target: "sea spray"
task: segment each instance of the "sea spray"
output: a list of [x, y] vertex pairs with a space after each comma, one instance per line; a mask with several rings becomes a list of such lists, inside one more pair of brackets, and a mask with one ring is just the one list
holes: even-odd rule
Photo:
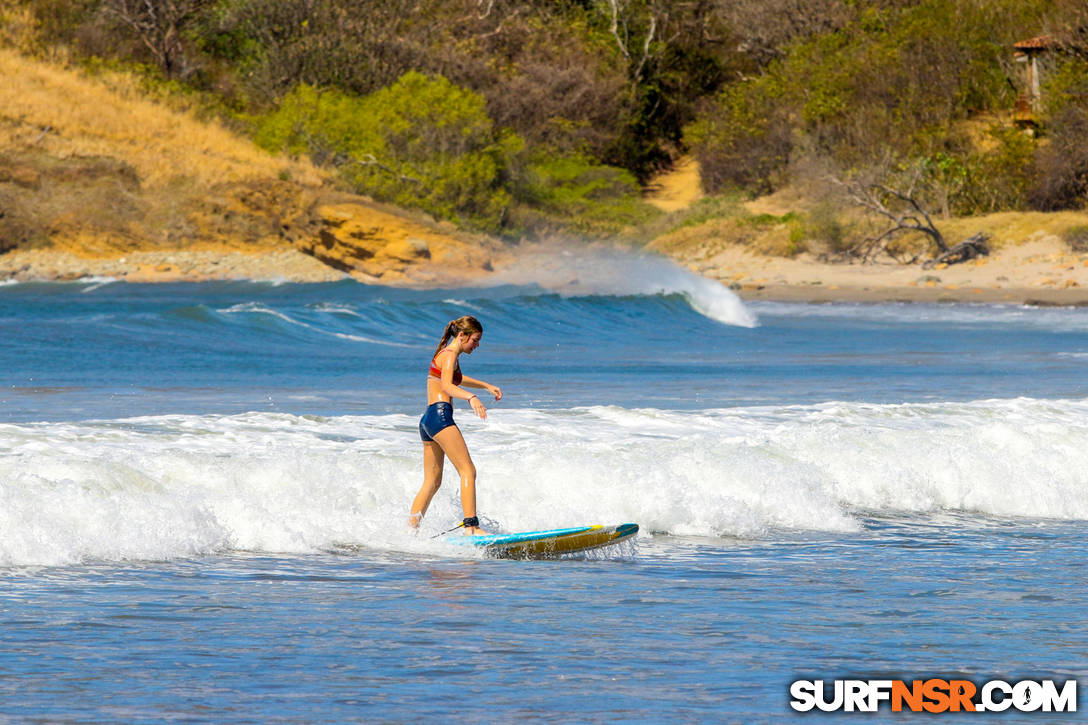
[[754, 327], [758, 325], [757, 318], [734, 293], [718, 282], [698, 275], [663, 257], [640, 252], [603, 247], [573, 249], [539, 246], [518, 255], [517, 261], [499, 270], [487, 283], [492, 284], [538, 285], [545, 289], [569, 296], [611, 295], [620, 296], [681, 294], [698, 313], [728, 325]]

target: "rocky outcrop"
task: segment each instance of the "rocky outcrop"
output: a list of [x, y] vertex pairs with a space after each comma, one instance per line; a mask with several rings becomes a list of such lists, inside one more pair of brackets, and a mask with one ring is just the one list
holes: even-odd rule
[[[411, 220], [404, 211], [383, 208], [365, 197], [334, 192], [284, 179], [223, 182], [206, 188], [183, 178], [163, 189], [146, 188], [131, 166], [107, 157], [56, 157], [39, 152], [0, 153], [0, 252], [36, 252], [6, 271], [24, 277], [74, 278], [84, 273], [147, 279], [207, 278], [217, 272], [203, 262], [150, 264], [141, 254], [194, 255], [200, 260], [208, 253], [266, 256], [298, 251], [328, 266], [333, 276], [347, 274], [361, 281], [415, 285], [455, 283], [485, 275], [500, 244], [490, 238], [465, 235], [450, 225]], [[223, 265], [232, 275], [249, 270], [244, 264]], [[302, 278], [315, 279], [315, 271], [307, 267]], [[57, 255], [56, 265], [46, 259], [50, 252]], [[143, 259], [137, 267], [131, 261]]]
[[300, 249], [327, 264], [364, 281], [417, 284], [453, 282], [477, 277], [491, 270], [491, 260], [499, 244], [488, 238], [466, 238], [449, 230], [409, 220], [400, 215], [385, 211], [366, 201], [341, 199], [334, 202], [318, 205], [316, 211], [319, 227], [317, 234], [297, 243]]

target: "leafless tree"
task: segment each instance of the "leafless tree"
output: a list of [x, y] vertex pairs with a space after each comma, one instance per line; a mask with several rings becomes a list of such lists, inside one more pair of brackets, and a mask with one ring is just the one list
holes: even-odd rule
[[182, 52], [183, 48], [182, 30], [210, 0], [107, 0], [102, 7], [105, 14], [130, 29], [144, 46], [149, 50], [162, 69], [171, 77], [183, 77], [193, 70], [185, 62]]
[[[657, 32], [657, 17], [651, 8], [647, 14], [646, 28], [636, 30], [636, 19], [640, 19], [631, 7], [632, 3], [625, 0], [606, 0], [611, 14], [610, 31], [621, 54], [627, 62], [632, 80], [636, 82], [641, 78], [643, 69], [650, 55], [650, 49]], [[642, 34], [641, 49], [638, 49], [640, 33]]]
[[845, 180], [833, 175], [827, 177], [830, 182], [843, 191], [846, 197], [853, 203], [872, 213], [889, 221], [892, 225], [880, 233], [866, 239], [855, 248], [855, 253], [864, 261], [871, 261], [883, 253], [899, 261], [913, 262], [917, 260], [918, 255], [906, 260], [900, 259], [896, 252], [889, 248], [889, 243], [900, 234], [911, 232], [921, 233], [928, 237], [942, 254], [950, 251], [945, 238], [921, 203], [918, 189], [921, 173], [913, 173], [904, 178], [906, 185], [898, 188], [891, 186], [885, 181], [876, 181], [861, 177]]
[[[498, 126], [513, 128], [530, 146], [543, 145], [563, 150], [576, 149], [598, 156], [614, 146], [633, 103], [630, 80], [626, 67], [610, 55], [571, 36], [561, 4], [548, 0], [533, 3], [522, 0], [432, 0], [432, 10], [438, 2], [448, 6], [443, 16], [454, 18], [437, 30], [420, 67], [442, 75], [458, 85], [475, 90], [486, 98], [488, 113]], [[593, 12], [605, 13], [603, 1]]]
[[853, 14], [850, 5], [839, 0], [713, 0], [716, 11], [732, 30], [736, 45], [736, 51], [748, 56], [759, 68], [782, 55], [784, 46], [792, 39], [830, 30], [846, 24]]
[[896, 237], [905, 233], [919, 233], [929, 238], [939, 253], [924, 263], [926, 269], [938, 264], [955, 264], [989, 254], [988, 236], [981, 232], [951, 247], [933, 221], [923, 200], [926, 195], [924, 164], [917, 163], [891, 173], [891, 159], [887, 156], [877, 169], [845, 180], [834, 173], [825, 176], [850, 202], [891, 223], [882, 232], [867, 237], [853, 247], [852, 252], [865, 262], [872, 261], [883, 253], [901, 263], [913, 264], [922, 256], [921, 252], [908, 256], [903, 251], [892, 248], [889, 243]]
[[685, 29], [687, 16], [700, 16], [706, 13], [693, 13], [688, 3], [672, 3], [662, 0], [647, 2], [643, 0], [605, 0], [598, 5], [610, 23], [609, 30], [619, 51], [627, 66], [631, 84], [636, 85], [642, 81], [648, 65], [666, 45], [676, 40]]

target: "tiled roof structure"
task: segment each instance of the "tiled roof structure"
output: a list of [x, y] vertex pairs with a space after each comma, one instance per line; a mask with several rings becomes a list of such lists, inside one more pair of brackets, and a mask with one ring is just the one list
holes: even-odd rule
[[1049, 36], [1038, 36], [1017, 42], [1013, 46], [1018, 50], [1041, 50], [1049, 48], [1053, 43], [1053, 39]]

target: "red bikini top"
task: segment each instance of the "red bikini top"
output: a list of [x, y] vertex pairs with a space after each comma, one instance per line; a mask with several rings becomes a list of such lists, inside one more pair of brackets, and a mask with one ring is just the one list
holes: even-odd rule
[[[440, 380], [442, 371], [436, 364], [437, 354], [431, 361], [429, 372], [429, 376]], [[453, 374], [452, 382], [454, 386], [459, 386], [462, 382], [463, 376], [458, 362]]]

